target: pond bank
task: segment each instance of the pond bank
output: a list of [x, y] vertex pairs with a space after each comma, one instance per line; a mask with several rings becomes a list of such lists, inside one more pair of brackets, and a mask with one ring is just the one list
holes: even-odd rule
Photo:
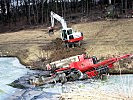
[[[111, 75], [128, 74], [133, 74], [133, 58], [128, 58], [130, 59], [125, 59], [119, 62], [116, 62], [116, 63], [113, 69], [110, 69], [109, 72]], [[31, 70], [46, 70], [46, 67], [44, 63], [44, 65], [40, 67], [41, 66], [36, 67], [38, 66], [31, 66], [31, 65], [24, 62], [23, 60], [24, 59], [18, 56], [13, 56], [9, 55], [11, 56], [5, 55], [0, 57], [9, 57], [10, 58], [15, 57], [19, 60], [21, 64], [25, 66], [27, 68]], [[45, 61], [46, 64], [50, 62], [49, 61]], [[105, 58], [107, 57], [102, 57], [102, 59]], [[38, 65], [40, 65], [39, 63]]]

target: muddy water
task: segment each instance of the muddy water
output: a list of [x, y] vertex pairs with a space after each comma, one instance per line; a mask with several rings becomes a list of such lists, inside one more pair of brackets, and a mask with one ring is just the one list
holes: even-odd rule
[[2, 100], [6, 97], [13, 93], [16, 89], [13, 88], [7, 85], [8, 84], [9, 84], [15, 80], [16, 79], [22, 76], [28, 72], [29, 70], [24, 67], [24, 66], [20, 64], [18, 59], [16, 58], [7, 58], [3, 57], [5, 58], [0, 58], [0, 100]]

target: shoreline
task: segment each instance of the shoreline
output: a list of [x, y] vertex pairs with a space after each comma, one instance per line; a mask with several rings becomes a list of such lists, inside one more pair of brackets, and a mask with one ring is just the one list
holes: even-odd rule
[[[133, 74], [133, 69], [129, 69], [123, 68], [125, 69], [119, 70], [118, 68], [116, 69], [110, 69], [109, 72], [110, 75], [114, 75], [127, 74]], [[12, 56], [4, 55], [5, 56], [0, 56], [1, 57], [6, 57], [4, 58], [8, 57], [11, 58], [9, 57], [14, 57], [18, 59], [20, 63], [21, 64], [25, 66], [27, 68], [31, 70], [34, 70], [47, 71], [39, 68], [37, 68], [33, 66], [27, 65], [20, 57], [16, 56]], [[114, 66], [114, 68], [115, 68], [115, 67]]]

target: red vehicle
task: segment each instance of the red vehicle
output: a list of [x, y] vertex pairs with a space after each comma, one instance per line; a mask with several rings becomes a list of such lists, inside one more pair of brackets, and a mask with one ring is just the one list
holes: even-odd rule
[[87, 58], [86, 59], [84, 55], [79, 56], [79, 61], [70, 63], [69, 67], [65, 68], [61, 68], [56, 70], [56, 73], [65, 73], [65, 78], [67, 78], [63, 80], [67, 81], [65, 80], [70, 81], [79, 79], [90, 78], [91, 78], [99, 76], [105, 73], [108, 73], [109, 69], [113, 68], [113, 64], [118, 61], [122, 59], [123, 59], [133, 56], [129, 54], [122, 56], [117, 58], [117, 57], [112, 58], [99, 62], [96, 57]]
[[60, 68], [56, 69], [53, 74], [52, 74], [48, 77], [43, 77], [42, 75], [41, 80], [41, 82], [39, 82], [37, 81], [41, 79], [40, 78], [38, 79], [39, 78], [32, 79], [31, 84], [42, 85], [48, 83], [55, 82], [59, 82], [64, 83], [68, 81], [70, 81], [81, 80], [90, 78], [101, 77], [101, 75], [108, 73], [109, 69], [113, 68], [113, 64], [118, 61], [122, 59], [133, 57], [133, 55], [127, 54], [123, 56], [110, 58], [111, 59], [104, 60], [100, 62], [95, 56], [88, 58], [83, 54], [79, 56], [78, 57], [78, 61], [75, 62], [71, 62], [68, 67]]

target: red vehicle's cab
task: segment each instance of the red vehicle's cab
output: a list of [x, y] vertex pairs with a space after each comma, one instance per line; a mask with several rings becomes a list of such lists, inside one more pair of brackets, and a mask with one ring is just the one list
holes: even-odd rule
[[69, 67], [72, 68], [74, 68], [80, 70], [81, 72], [85, 72], [89, 70], [93, 70], [93, 67], [90, 66], [95, 65], [93, 64], [97, 63], [97, 59], [94, 57], [89, 58], [85, 58], [85, 55], [83, 54], [77, 58], [80, 60], [77, 62], [72, 62]]

